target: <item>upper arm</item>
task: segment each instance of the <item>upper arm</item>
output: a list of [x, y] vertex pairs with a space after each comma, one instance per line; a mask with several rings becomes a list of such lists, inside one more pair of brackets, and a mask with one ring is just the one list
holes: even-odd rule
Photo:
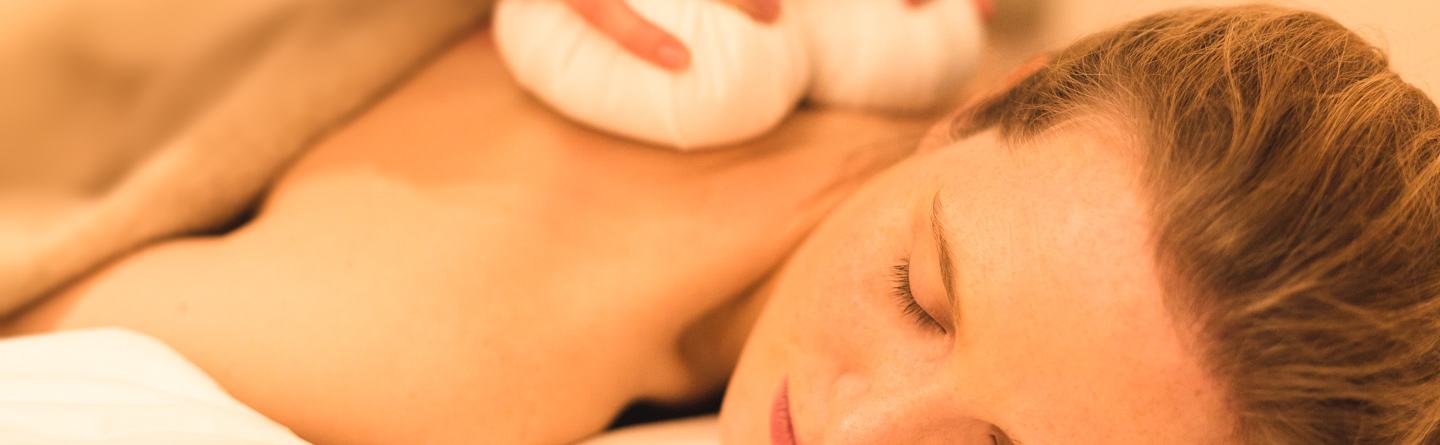
[[[530, 322], [507, 321], [515, 316], [486, 296], [446, 290], [447, 284], [420, 271], [388, 264], [397, 255], [387, 250], [393, 243], [376, 240], [377, 248], [355, 253], [372, 260], [346, 260], [350, 254], [314, 250], [320, 243], [217, 240], [192, 240], [164, 243], [127, 258], [52, 299], [40, 308], [58, 330], [117, 325], [159, 338], [201, 368], [235, 398], [314, 443], [379, 444], [561, 443], [601, 430], [631, 397], [609, 364], [627, 364], [623, 357], [600, 357], [616, 350], [570, 339], [574, 331]], [[587, 337], [606, 338], [601, 332]]]

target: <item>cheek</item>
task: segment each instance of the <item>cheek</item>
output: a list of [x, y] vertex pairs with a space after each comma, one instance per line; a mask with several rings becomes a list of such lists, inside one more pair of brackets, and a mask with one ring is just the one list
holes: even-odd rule
[[872, 350], [885, 339], [889, 313], [879, 312], [888, 301], [888, 269], [912, 243], [907, 214], [915, 201], [913, 188], [924, 185], [917, 178], [915, 158], [873, 178], [826, 218], [784, 266], [775, 279], [774, 288], [744, 350], [721, 415], [726, 437], [735, 443], [761, 443], [771, 401], [782, 378], [792, 377], [792, 385], [804, 385], [807, 393], [822, 393], [845, 369], [859, 363], [859, 351]]
[[911, 200], [904, 189], [889, 186], [892, 181], [881, 181], [856, 196], [832, 215], [831, 220], [817, 230], [794, 258], [779, 284], [775, 300], [776, 322], [788, 324], [788, 341], [803, 349], [790, 352], [806, 355], [827, 355], [840, 354], [884, 339], [884, 333], [894, 325], [884, 310], [890, 308], [892, 287], [891, 270], [907, 253], [913, 238], [910, 228]]
[[823, 260], [798, 269], [795, 284], [776, 311], [789, 319], [788, 342], [796, 347], [790, 353], [797, 357], [809, 357], [844, 361], [853, 349], [867, 347], [879, 330], [873, 308], [867, 298], [878, 299], [881, 293], [888, 291], [884, 283], [877, 283], [875, 278], [883, 272], [891, 257], [879, 246], [859, 246], [851, 245], [833, 245], [825, 252], [816, 252]]
[[938, 353], [927, 332], [903, 315], [894, 292], [894, 267], [909, 256], [917, 238], [914, 224], [918, 214], [926, 214], [930, 203], [923, 160], [916, 159], [875, 180], [830, 216], [791, 260], [778, 280], [775, 295], [757, 333], [780, 360], [776, 363], [800, 385], [818, 398], [845, 397], [845, 376], [858, 374], [868, 375], [901, 357], [907, 360], [932, 358]]

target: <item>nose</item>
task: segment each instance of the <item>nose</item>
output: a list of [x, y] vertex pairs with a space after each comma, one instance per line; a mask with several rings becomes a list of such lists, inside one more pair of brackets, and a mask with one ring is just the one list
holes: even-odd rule
[[826, 444], [851, 445], [879, 443], [886, 438], [892, 438], [896, 435], [895, 426], [900, 421], [891, 417], [898, 417], [910, 403], [900, 394], [878, 394], [874, 391], [870, 380], [861, 375], [852, 373], [840, 377], [834, 384], [834, 405], [830, 407], [831, 417], [826, 427], [824, 436]]
[[832, 405], [825, 408], [830, 415], [825, 424], [819, 445], [879, 445], [902, 444], [925, 445], [991, 445], [990, 424], [969, 414], [974, 411], [955, 402], [956, 398], [946, 396], [950, 392], [922, 383], [911, 385], [889, 385], [858, 374], [848, 374], [838, 378], [833, 387]]

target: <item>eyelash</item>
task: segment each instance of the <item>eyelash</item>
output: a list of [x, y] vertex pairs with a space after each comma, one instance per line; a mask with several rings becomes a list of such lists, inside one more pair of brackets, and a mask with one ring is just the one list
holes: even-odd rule
[[[904, 314], [910, 317], [918, 324], [924, 327], [933, 329], [939, 333], [946, 334], [947, 330], [922, 307], [914, 295], [910, 282], [909, 260], [906, 259], [891, 267], [892, 294], [897, 300]], [[1015, 443], [1001, 430], [994, 428], [988, 435], [993, 445], [1010, 445]]]
[[942, 334], [947, 333], [945, 327], [936, 320], [920, 305], [913, 293], [910, 282], [909, 260], [907, 259], [892, 267], [892, 294], [897, 300], [904, 314], [908, 316], [921, 326], [932, 329]]

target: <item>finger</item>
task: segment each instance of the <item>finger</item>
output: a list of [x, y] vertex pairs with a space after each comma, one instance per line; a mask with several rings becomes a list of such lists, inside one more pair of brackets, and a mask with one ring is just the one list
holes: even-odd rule
[[994, 5], [994, 0], [974, 0], [975, 5], [983, 21], [989, 22], [993, 18], [995, 10]]
[[772, 23], [778, 19], [781, 7], [780, 0], [725, 0], [729, 3], [743, 11], [757, 21], [764, 23]]
[[596, 29], [612, 38], [629, 52], [645, 60], [667, 69], [677, 71], [682, 70], [689, 65], [690, 54], [683, 44], [677, 39], [642, 17], [621, 0], [566, 0], [567, 4]]

